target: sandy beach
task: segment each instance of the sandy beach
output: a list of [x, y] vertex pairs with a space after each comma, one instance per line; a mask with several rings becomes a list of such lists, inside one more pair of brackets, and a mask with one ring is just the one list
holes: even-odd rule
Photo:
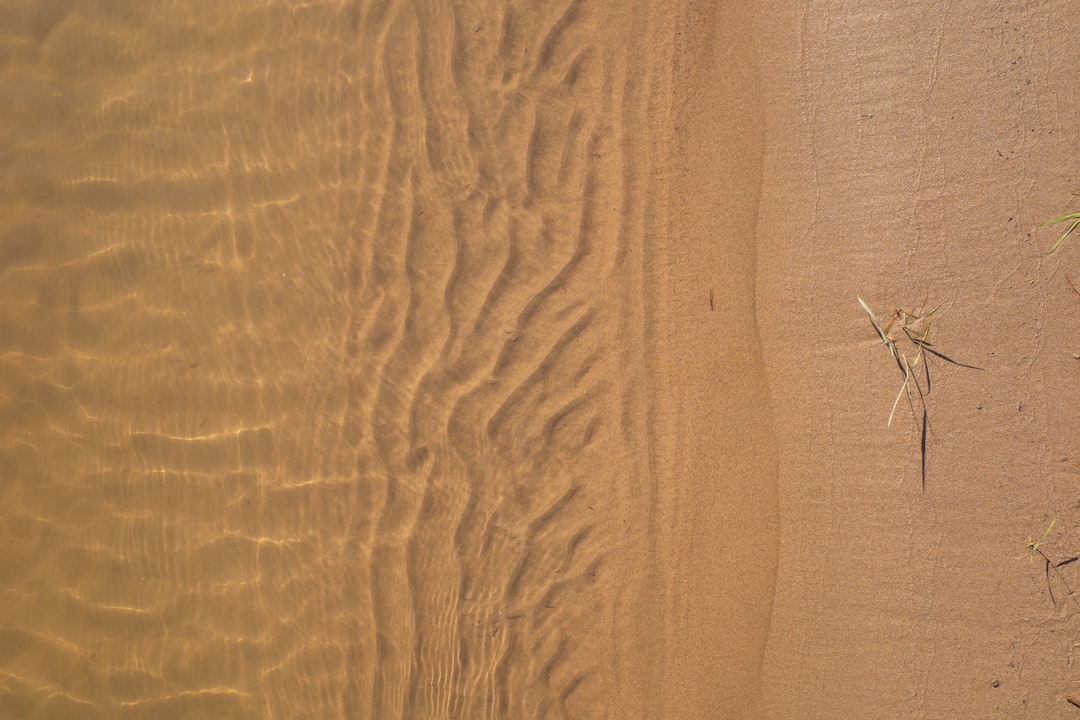
[[672, 718], [1049, 718], [1080, 714], [1080, 672], [1073, 667], [1080, 589], [1080, 305], [1080, 235], [1047, 252], [1068, 226], [1038, 223], [1079, 209], [1076, 13], [1050, 3], [777, 3], [421, 0], [25, 3], [0, 3], [0, 614], [0, 718]]
[[[1077, 550], [1077, 394], [1076, 327], [1080, 299], [1070, 285], [1078, 250], [1066, 246], [1046, 255], [1064, 227], [1038, 228], [1039, 222], [1076, 210], [1076, 102], [1065, 81], [1078, 65], [1078, 49], [1059, 34], [1077, 21], [1049, 3], [990, 5], [955, 3], [879, 4], [850, 12], [828, 3], [782, 19], [775, 3], [762, 14], [766, 152], [756, 238], [758, 319], [779, 442], [779, 562], [772, 620], [762, 679], [765, 690], [762, 717], [1071, 717], [1079, 677], [1073, 665], [1077, 609], [1053, 576], [1058, 606], [1051, 600], [1041, 558], [1031, 563], [1026, 543], [1057, 521], [1046, 547], [1057, 563]], [[895, 308], [940, 308], [934, 315], [931, 340], [951, 358], [983, 368], [979, 372], [933, 361], [925, 490], [920, 477], [920, 427], [906, 410], [885, 426], [902, 378], [855, 300], [859, 295], [886, 321]]]

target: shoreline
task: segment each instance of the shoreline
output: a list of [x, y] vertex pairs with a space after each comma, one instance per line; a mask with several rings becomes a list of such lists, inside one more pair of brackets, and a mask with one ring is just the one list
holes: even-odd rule
[[760, 700], [760, 673], [766, 650], [777, 564], [777, 449], [755, 315], [755, 237], [764, 147], [761, 96], [755, 52], [754, 9], [705, 9], [687, 4], [676, 16], [684, 19], [672, 32], [672, 111], [668, 126], [659, 131], [670, 144], [665, 191], [668, 198], [667, 227], [661, 247], [663, 280], [657, 305], [665, 333], [660, 344], [665, 385], [661, 389], [660, 471], [666, 532], [667, 624], [664, 681], [668, 717], [751, 717]]

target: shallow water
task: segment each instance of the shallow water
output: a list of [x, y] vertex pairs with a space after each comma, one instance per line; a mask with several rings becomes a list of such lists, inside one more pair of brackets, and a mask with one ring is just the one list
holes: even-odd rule
[[0, 436], [2, 557], [0, 716], [30, 718], [600, 717], [645, 703], [649, 685], [626, 658], [652, 641], [618, 632], [649, 603], [652, 482], [646, 453], [649, 407], [643, 390], [646, 348], [641, 55], [630, 30], [641, 17], [594, 2], [144, 2], [0, 3], [0, 179]]

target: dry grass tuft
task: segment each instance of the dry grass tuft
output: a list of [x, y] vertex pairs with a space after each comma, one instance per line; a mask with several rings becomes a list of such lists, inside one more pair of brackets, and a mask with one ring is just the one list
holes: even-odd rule
[[906, 310], [897, 308], [885, 324], [880, 323], [872, 309], [860, 298], [856, 299], [868, 315], [878, 336], [889, 350], [904, 379], [894, 401], [888, 420], [890, 426], [901, 399], [906, 397], [912, 416], [921, 426], [921, 465], [922, 486], [925, 491], [927, 434], [930, 430], [927, 405], [927, 398], [932, 388], [929, 357], [937, 358], [951, 364], [971, 369], [982, 369], [955, 360], [936, 349], [928, 339], [934, 314], [940, 308], [940, 304], [929, 310]]

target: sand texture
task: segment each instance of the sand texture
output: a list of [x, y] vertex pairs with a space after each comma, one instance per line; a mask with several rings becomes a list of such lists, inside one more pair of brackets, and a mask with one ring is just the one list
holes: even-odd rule
[[650, 471], [645, 319], [646, 55], [629, 38], [646, 5], [626, 11], [599, 3], [269, 3], [96, 3], [71, 11], [44, 3], [5, 7], [5, 111], [2, 277], [4, 364], [4, 576], [1, 709], [6, 717], [157, 718], [504, 718], [646, 715], [658, 633], [625, 631], [653, 615], [656, 478]]
[[[1029, 563], [1026, 541], [1058, 518], [1047, 551], [1060, 560], [1080, 553], [1079, 362], [1080, 297], [1071, 289], [1080, 246], [1045, 254], [1060, 233], [1035, 225], [1077, 207], [1078, 102], [1070, 82], [1080, 68], [1076, 12], [1056, 3], [964, 2], [766, 5], [761, 26], [766, 151], [757, 230], [757, 309], [779, 449], [779, 567], [763, 680], [766, 718], [1058, 718], [1080, 713], [1065, 698], [1080, 696], [1080, 669], [1073, 667], [1078, 608], [1052, 604], [1041, 563]], [[885, 427], [901, 377], [856, 301], [858, 295], [884, 317], [895, 309], [941, 304], [930, 338], [946, 353], [983, 371], [933, 363], [926, 487], [921, 489], [919, 427], [905, 408]]]
[[[1067, 718], [1080, 691], [1073, 663], [1080, 561], [1049, 577], [1025, 544], [1057, 519], [1041, 550], [1058, 561], [1080, 554], [1080, 346], [1080, 236], [1047, 257], [1058, 231], [1036, 223], [1077, 209], [1078, 13], [1055, 3], [735, 3], [645, 0], [233, 0], [226, 2], [0, 0], [0, 718], [85, 719], [952, 718]], [[885, 425], [902, 378], [855, 297], [863, 297], [885, 323], [894, 309], [934, 306], [933, 347], [979, 370], [934, 361], [924, 479], [919, 425], [905, 403]]]

